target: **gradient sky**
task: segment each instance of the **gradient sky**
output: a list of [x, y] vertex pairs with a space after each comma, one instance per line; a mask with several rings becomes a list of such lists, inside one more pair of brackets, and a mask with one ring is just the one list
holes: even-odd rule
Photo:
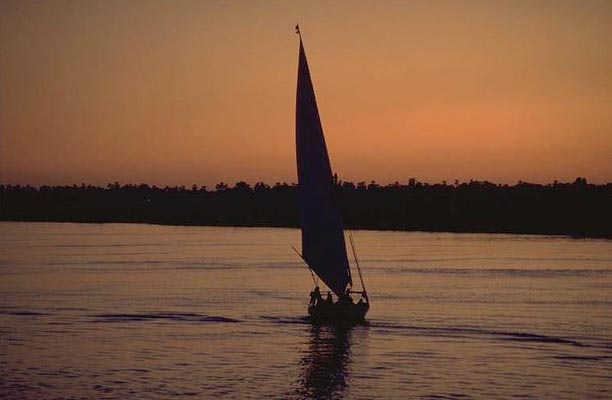
[[333, 168], [345, 181], [405, 182], [411, 177], [430, 182], [478, 179], [503, 183], [569, 181], [580, 175], [595, 183], [612, 182], [612, 1], [452, 1], [113, 1], [0, 1], [0, 182], [13, 184], [146, 183], [161, 185], [213, 185], [218, 182], [296, 181], [294, 126], [298, 39], [293, 30], [296, 20], [301, 26]]

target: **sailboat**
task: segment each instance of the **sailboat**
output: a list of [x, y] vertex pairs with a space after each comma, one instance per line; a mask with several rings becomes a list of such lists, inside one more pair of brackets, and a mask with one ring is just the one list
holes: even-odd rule
[[[298, 206], [300, 221], [302, 244], [302, 253], [298, 252], [310, 270], [315, 284], [308, 310], [310, 318], [314, 321], [363, 321], [369, 308], [369, 301], [358, 262], [352, 237], [350, 239], [353, 252], [362, 287], [361, 291], [353, 290], [351, 270], [347, 255], [344, 232], [340, 212], [334, 197], [334, 184], [331, 167], [303, 43], [298, 25], [295, 32], [299, 35], [299, 56], [296, 101], [296, 150], [298, 181]], [[335, 303], [329, 292], [326, 300], [321, 296], [317, 276], [339, 299]], [[352, 300], [351, 294], [361, 294], [360, 300], [356, 303]]]

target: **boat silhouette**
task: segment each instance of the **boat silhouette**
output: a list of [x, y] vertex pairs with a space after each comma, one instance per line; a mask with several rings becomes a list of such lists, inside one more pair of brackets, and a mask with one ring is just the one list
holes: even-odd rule
[[[362, 289], [354, 291], [350, 265], [347, 255], [345, 237], [340, 212], [334, 197], [334, 184], [331, 166], [301, 34], [298, 25], [295, 32], [299, 34], [299, 54], [296, 99], [296, 153], [298, 180], [298, 200], [302, 245], [301, 253], [296, 250], [311, 271], [315, 287], [311, 294], [311, 301], [307, 310], [312, 322], [356, 322], [363, 321], [370, 305], [355, 250], [353, 239], [349, 236]], [[337, 296], [337, 302], [333, 301], [331, 292], [325, 300], [320, 294], [319, 279]], [[350, 294], [361, 294], [360, 300], [355, 304]]]

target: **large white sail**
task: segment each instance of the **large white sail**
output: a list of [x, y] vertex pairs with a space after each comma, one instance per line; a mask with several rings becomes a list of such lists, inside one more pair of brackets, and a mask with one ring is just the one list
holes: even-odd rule
[[302, 256], [309, 266], [333, 292], [340, 296], [345, 290], [351, 279], [340, 213], [334, 199], [331, 167], [325, 141], [303, 44], [300, 36], [296, 107], [296, 144], [298, 179], [298, 204], [302, 237]]

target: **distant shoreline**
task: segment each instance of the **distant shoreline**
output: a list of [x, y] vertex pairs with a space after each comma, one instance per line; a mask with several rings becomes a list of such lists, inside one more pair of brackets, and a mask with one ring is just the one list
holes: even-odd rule
[[[183, 227], [210, 227], [233, 228], [258, 228], [281, 229], [299, 229], [298, 225], [293, 226], [273, 225], [262, 225], [208, 224], [178, 223], [165, 223], [145, 221], [118, 221], [78, 220], [22, 220], [0, 218], [0, 222], [31, 223], [51, 223], [98, 224], [124, 224], [168, 226]], [[546, 236], [551, 236], [578, 240], [583, 239], [612, 240], [612, 236], [595, 236], [573, 235], [561, 233], [515, 232], [467, 231], [455, 231], [441, 230], [437, 231], [429, 230], [418, 230], [386, 229], [363, 227], [348, 227], [344, 226], [345, 231], [368, 231], [391, 232], [439, 233], [458, 234], [481, 234], [504, 235]]]
[[[335, 181], [337, 202], [341, 211], [345, 228], [360, 230], [553, 235], [577, 238], [595, 238], [612, 239], [612, 184], [598, 185], [589, 184], [582, 177], [571, 183], [557, 183], [542, 185], [521, 182], [513, 186], [474, 181], [458, 184], [427, 184], [412, 180], [406, 185], [383, 185]], [[238, 182], [232, 187], [220, 183], [214, 191], [196, 187], [160, 188], [144, 184], [128, 185], [111, 184], [104, 188], [84, 185], [75, 186], [40, 187], [0, 185], [0, 220], [20, 222], [131, 223], [186, 226], [268, 227], [296, 228], [300, 225], [297, 209], [297, 186], [279, 183], [273, 186], [259, 183], [252, 187], [244, 182]]]

